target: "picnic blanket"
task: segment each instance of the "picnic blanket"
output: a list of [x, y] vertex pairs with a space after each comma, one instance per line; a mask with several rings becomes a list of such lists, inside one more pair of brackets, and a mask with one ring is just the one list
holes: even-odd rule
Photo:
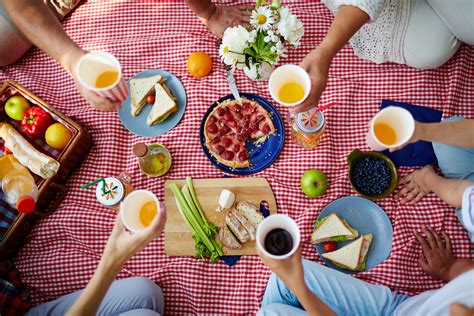
[[[64, 201], [56, 212], [36, 225], [14, 261], [31, 293], [35, 305], [84, 287], [93, 273], [115, 220], [116, 213], [99, 205], [92, 190], [81, 190], [80, 185], [103, 176], [113, 176], [125, 171], [132, 175], [132, 183], [136, 188], [152, 190], [163, 201], [163, 184], [166, 179], [223, 177], [223, 173], [208, 161], [201, 148], [198, 131], [204, 113], [215, 100], [230, 93], [216, 48], [216, 40], [182, 1], [88, 0], [63, 22], [64, 28], [76, 43], [88, 50], [103, 50], [112, 53], [121, 61], [126, 79], [143, 70], [160, 69], [175, 73], [185, 85], [188, 99], [187, 110], [181, 123], [169, 133], [153, 140], [162, 143], [170, 149], [175, 163], [165, 178], [149, 178], [141, 173], [131, 150], [133, 144], [144, 140], [130, 133], [122, 126], [116, 113], [101, 113], [92, 109], [77, 91], [69, 74], [43, 52], [33, 48], [16, 64], [0, 69], [0, 80], [12, 79], [20, 83], [83, 125], [92, 135], [95, 144], [88, 157], [67, 184], [69, 191]], [[258, 175], [268, 179], [276, 196], [279, 212], [293, 217], [301, 227], [304, 258], [320, 262], [314, 247], [309, 241], [316, 217], [324, 206], [338, 198], [355, 194], [349, 183], [345, 157], [355, 148], [367, 150], [365, 139], [367, 122], [379, 109], [381, 100], [386, 99], [422, 105], [443, 111], [445, 117], [456, 115], [474, 118], [474, 48], [464, 45], [447, 64], [437, 70], [419, 70], [396, 64], [377, 65], [357, 58], [347, 45], [336, 57], [330, 71], [328, 85], [322, 99], [322, 104], [333, 102], [337, 104], [326, 112], [327, 126], [322, 143], [313, 151], [304, 151], [287, 137], [283, 152], [273, 165]], [[119, 278], [143, 275], [158, 283], [165, 293], [166, 313], [171, 315], [200, 314], [254, 314], [258, 309], [270, 272], [257, 257], [242, 257], [235, 266], [229, 267], [223, 263], [211, 264], [189, 257], [168, 257], [163, 253], [164, 241], [163, 235], [127, 262], [119, 274]], [[466, 234], [456, 219], [454, 210], [431, 193], [415, 206], [402, 204], [393, 196], [377, 202], [387, 213], [394, 227], [394, 236], [391, 256], [384, 262], [368, 272], [356, 276], [367, 281], [385, 285], [396, 291], [412, 295], [443, 286], [421, 270], [417, 262], [421, 250], [412, 233], [428, 223], [437, 230], [445, 230], [453, 241], [455, 255], [460, 258], [473, 258], [473, 250]], [[284, 1], [303, 21], [306, 30], [300, 47], [290, 52], [284, 63], [297, 63], [312, 49], [320, 43], [332, 21], [332, 16], [323, 4], [313, 1], [289, 1]], [[300, 178], [303, 172], [312, 168], [322, 170], [328, 177], [330, 184], [326, 195], [316, 199], [305, 197], [300, 188]], [[186, 61], [190, 53], [198, 50], [208, 52], [213, 58], [213, 71], [208, 77], [198, 80], [187, 74]], [[238, 71], [235, 78], [240, 91], [258, 94], [271, 101], [266, 81], [251, 81]], [[413, 169], [400, 167], [399, 173], [402, 177]], [[220, 1], [225, 4], [242, 4], [250, 1]], [[277, 105], [283, 117], [287, 116], [287, 109]]]

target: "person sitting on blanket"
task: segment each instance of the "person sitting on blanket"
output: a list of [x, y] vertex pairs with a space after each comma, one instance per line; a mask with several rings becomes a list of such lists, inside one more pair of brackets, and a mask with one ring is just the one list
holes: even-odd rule
[[[415, 171], [400, 180], [400, 184], [404, 187], [397, 193], [402, 203], [407, 203], [414, 204], [421, 200], [426, 194], [433, 192], [449, 205], [456, 207], [456, 215], [465, 228], [469, 231], [469, 226], [472, 222], [471, 216], [474, 216], [474, 211], [470, 210], [473, 215], [463, 217], [461, 208], [463, 205], [463, 196], [474, 184], [474, 119], [465, 119], [458, 117], [452, 117], [440, 123], [425, 123], [415, 122], [415, 130], [414, 134], [408, 143], [413, 143], [420, 140], [433, 142], [433, 146], [434, 150], [442, 176], [438, 175], [432, 166], [426, 166], [421, 169]], [[470, 238], [474, 243], [474, 234], [470, 232]], [[464, 199], [466, 204], [468, 200]]]
[[162, 205], [158, 214], [148, 228], [133, 235], [126, 231], [121, 220], [118, 216], [99, 263], [94, 274], [84, 290], [71, 293], [49, 302], [34, 307], [27, 312], [26, 316], [39, 315], [118, 315], [136, 316], [163, 315], [164, 309], [164, 300], [161, 288], [150, 280], [144, 277], [132, 277], [114, 281], [122, 266], [126, 261], [142, 249], [150, 242], [159, 236], [163, 230], [166, 222], [166, 208]]
[[[336, 15], [323, 41], [301, 61], [300, 66], [306, 69], [312, 79], [312, 87], [309, 95], [305, 102], [291, 109], [294, 112], [302, 112], [317, 106], [321, 95], [325, 89], [330, 66], [336, 54], [349, 42], [355, 53], [360, 58], [377, 63], [390, 62], [407, 65], [415, 68], [424, 69], [436, 68], [444, 64], [456, 53], [462, 42], [474, 46], [474, 20], [472, 16], [474, 5], [473, 0], [458, 0], [454, 1], [436, 0], [413, 0], [409, 1], [391, 0], [323, 0], [322, 2]], [[358, 73], [364, 73], [362, 65]]]
[[433, 277], [447, 283], [441, 289], [429, 291], [411, 297], [393, 292], [387, 286], [371, 284], [346, 274], [311, 261], [302, 259], [301, 248], [290, 258], [281, 260], [268, 258], [259, 253], [262, 260], [273, 272], [268, 282], [263, 299], [261, 308], [257, 315], [261, 316], [272, 315], [290, 315], [294, 316], [303, 315], [319, 316], [342, 315], [360, 316], [373, 315], [455, 315], [459, 316], [470, 315], [474, 312], [474, 304], [472, 288], [472, 283], [474, 279], [474, 262], [467, 259], [455, 259], [452, 254], [452, 248], [450, 239], [444, 232], [441, 236], [428, 226], [423, 229], [426, 239], [419, 233], [414, 234], [422, 248], [422, 253], [419, 259], [419, 263], [422, 269]]
[[[63, 30], [60, 21], [79, 4], [81, 0], [0, 0], [0, 49], [0, 66], [5, 66], [15, 62], [34, 44], [56, 60], [64, 68], [70, 72], [76, 83], [76, 87], [85, 98], [94, 108], [104, 111], [112, 111], [118, 109], [120, 105], [85, 89], [78, 83], [76, 76], [76, 66], [81, 56], [88, 52], [78, 47], [67, 35]], [[194, 0], [185, 0], [190, 8], [195, 12], [214, 34], [221, 37], [225, 28], [239, 24], [248, 24], [252, 6], [243, 5], [239, 6], [221, 6], [213, 5], [210, 1]]]

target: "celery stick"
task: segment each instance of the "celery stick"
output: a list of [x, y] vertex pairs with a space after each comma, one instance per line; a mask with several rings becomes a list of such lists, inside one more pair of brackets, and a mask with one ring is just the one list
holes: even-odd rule
[[201, 226], [205, 226], [206, 223], [204, 218], [201, 217], [194, 203], [191, 195], [189, 191], [189, 187], [186, 185], [185, 184], [181, 190], [186, 201], [193, 213], [196, 218], [201, 225]]
[[198, 210], [200, 215], [204, 220], [207, 224], [207, 221], [204, 215], [203, 209], [202, 208], [200, 204], [194, 189], [193, 182], [191, 177], [186, 177], [186, 181], [191, 195], [193, 201], [196, 206], [197, 210]]
[[200, 237], [206, 246], [212, 251], [216, 248], [213, 243], [210, 239], [205, 233], [193, 214], [192, 210], [188, 206], [182, 193], [176, 184], [172, 184], [170, 187], [178, 201], [183, 208], [183, 213], [184, 213], [199, 237]]

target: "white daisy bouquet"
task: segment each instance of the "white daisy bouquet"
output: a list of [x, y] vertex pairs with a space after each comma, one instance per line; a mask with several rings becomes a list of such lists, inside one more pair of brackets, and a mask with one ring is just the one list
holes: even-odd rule
[[294, 47], [298, 46], [303, 35], [304, 31], [302, 22], [285, 7], [282, 7], [279, 0], [258, 0], [254, 10], [252, 11], [249, 28], [238, 26], [226, 29], [219, 50], [220, 55], [224, 63], [235, 68], [242, 69], [248, 77], [254, 80], [267, 79], [275, 66], [279, 61], [281, 57], [286, 57], [287, 47], [290, 46]]

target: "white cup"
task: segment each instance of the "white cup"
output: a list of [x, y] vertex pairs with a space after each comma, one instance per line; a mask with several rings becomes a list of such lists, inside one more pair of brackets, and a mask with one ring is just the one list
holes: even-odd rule
[[[99, 52], [91, 52], [81, 57], [78, 63], [77, 70], [77, 75], [79, 83], [85, 88], [99, 95], [107, 98], [115, 102], [122, 102], [128, 97], [128, 89], [122, 74], [122, 69], [120, 63], [112, 54], [105, 52]], [[98, 88], [95, 86], [98, 76], [106, 71], [116, 71], [118, 74], [116, 81], [108, 87]]]
[[[269, 90], [272, 97], [277, 102], [282, 105], [289, 106], [295, 106], [300, 104], [304, 102], [308, 96], [311, 89], [311, 80], [308, 74], [304, 69], [297, 65], [289, 64], [281, 66], [274, 70], [269, 79]], [[279, 92], [283, 84], [294, 82], [302, 86], [304, 90], [304, 95], [302, 99], [296, 102], [292, 103], [287, 103], [282, 101], [279, 97]]]
[[131, 232], [135, 233], [146, 228], [142, 223], [140, 219], [140, 210], [143, 205], [148, 202], [152, 201], [156, 203], [158, 213], [160, 210], [160, 205], [159, 201], [155, 195], [151, 192], [146, 190], [136, 190], [127, 195], [124, 201], [121, 202], [120, 209], [120, 213], [121, 219], [125, 227]]
[[[280, 214], [274, 214], [265, 218], [259, 225], [257, 229], [256, 244], [265, 256], [274, 259], [283, 259], [291, 257], [295, 253], [298, 248], [300, 244], [300, 231], [297, 224], [293, 219], [286, 215]], [[265, 238], [269, 232], [273, 230], [279, 228], [285, 230], [290, 234], [292, 239], [293, 245], [292, 249], [286, 254], [280, 256], [274, 255], [268, 252], [265, 248]]]
[[[409, 111], [401, 107], [393, 106], [388, 106], [376, 114], [371, 120], [367, 137], [367, 144], [372, 150], [379, 151], [385, 150], [391, 148], [396, 148], [408, 142], [414, 133], [415, 127], [415, 120]], [[374, 131], [375, 124], [385, 124], [390, 126], [394, 131], [396, 135], [396, 142], [389, 145], [385, 144], [378, 139]]]

